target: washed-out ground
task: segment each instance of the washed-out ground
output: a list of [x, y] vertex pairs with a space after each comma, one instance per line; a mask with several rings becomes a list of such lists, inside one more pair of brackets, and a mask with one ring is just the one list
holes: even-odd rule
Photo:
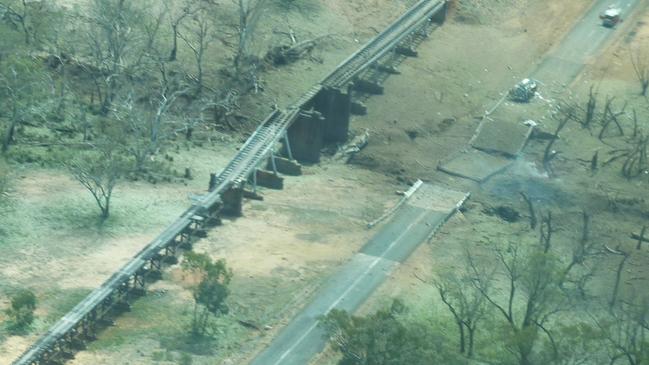
[[[512, 0], [492, 4], [475, 0], [463, 2], [445, 25], [434, 32], [419, 48], [420, 57], [408, 59], [400, 66], [401, 75], [392, 77], [385, 83], [386, 95], [371, 97], [367, 102], [369, 114], [352, 121], [352, 132], [370, 131], [370, 144], [348, 166], [326, 160], [305, 168], [305, 176], [286, 178], [284, 191], [263, 190], [264, 201], [247, 201], [242, 219], [227, 220], [194, 246], [196, 251], [227, 260], [234, 272], [231, 299], [232, 314], [218, 321], [218, 343], [193, 344], [185, 336], [192, 303], [187, 280], [177, 266], [166, 270], [162, 280], [152, 285], [150, 294], [135, 302], [131, 311], [122, 316], [71, 363], [76, 364], [138, 364], [175, 363], [183, 353], [192, 354], [195, 364], [245, 363], [310, 298], [324, 280], [374, 233], [364, 226], [396, 202], [395, 190], [403, 190], [407, 181], [419, 178], [460, 189], [470, 189], [473, 184], [437, 172], [437, 162], [466, 143], [477, 127], [477, 119], [508, 87], [526, 74], [546, 51], [556, 43], [591, 1], [553, 1]], [[177, 170], [192, 165], [195, 178], [185, 185], [174, 183], [124, 183], [115, 193], [114, 216], [105, 226], [93, 226], [94, 205], [87, 194], [62, 171], [25, 168], [14, 183], [8, 212], [1, 216], [10, 241], [0, 243], [0, 291], [7, 292], [19, 287], [32, 287], [39, 299], [38, 319], [31, 336], [0, 336], [0, 363], [9, 362], [61, 315], [133, 255], [189, 205], [188, 194], [202, 194], [210, 172], [217, 171], [234, 154], [238, 139], [172, 153]], [[646, 221], [647, 201], [630, 199], [647, 193], [647, 179], [628, 182], [620, 177], [615, 164], [591, 177], [587, 167], [577, 159], [588, 159], [601, 142], [573, 124], [557, 146], [565, 158], [554, 162], [558, 177], [548, 180], [536, 165], [545, 143], [532, 141], [522, 160], [506, 173], [539, 189], [539, 207], [552, 210], [561, 229], [556, 239], [558, 244], [578, 236], [580, 209], [593, 210], [593, 236], [607, 242], [620, 239]], [[265, 91], [248, 102], [250, 115], [261, 119], [273, 104], [287, 105], [407, 7], [402, 1], [327, 1], [311, 12], [276, 15], [279, 32], [290, 26], [304, 39], [327, 34], [315, 52], [313, 59], [264, 73]], [[372, 311], [399, 296], [421, 311], [432, 309], [444, 315], [431, 288], [416, 277], [430, 279], [435, 273], [461, 264], [463, 247], [486, 246], [490, 241], [527, 236], [526, 221], [511, 224], [484, 213], [484, 208], [509, 204], [525, 215], [525, 207], [518, 198], [517, 187], [500, 188], [496, 178], [475, 192], [466, 212], [453, 218], [428, 245], [422, 245], [360, 312]], [[621, 40], [605, 58], [586, 69], [585, 76], [598, 81], [602, 91], [631, 98], [638, 90], [626, 57], [617, 55], [629, 47]], [[591, 82], [581, 79], [573, 92], [582, 95]], [[640, 271], [644, 253], [638, 253], [629, 267]], [[315, 363], [330, 364], [334, 358], [327, 352]], [[633, 41], [644, 38], [645, 27], [638, 26]], [[238, 321], [255, 324], [259, 330], [242, 326]]]
[[[633, 128], [632, 109], [638, 113], [638, 129], [649, 134], [645, 97], [640, 96], [640, 86], [630, 59], [649, 50], [649, 15], [643, 7], [638, 15], [619, 28], [619, 35], [601, 56], [588, 63], [577, 80], [557, 94], [541, 89], [541, 94], [547, 100], [535, 100], [529, 108], [528, 118], [538, 121], [542, 131], [553, 132], [557, 123], [548, 116], [560, 100], [585, 109], [591, 84], [597, 94], [599, 114], [607, 96], [615, 96], [614, 110], [618, 111], [628, 102], [625, 116], [619, 119], [626, 135], [620, 137], [612, 127], [601, 142], [597, 137], [603, 125], [597, 119], [589, 130], [572, 121], [564, 130], [554, 148], [560, 153], [552, 165], [555, 174], [550, 178], [543, 168], [542, 159], [547, 141], [532, 139], [512, 167], [479, 186], [433, 170], [442, 155], [424, 153], [435, 147], [421, 147], [426, 143], [434, 145], [443, 144], [446, 137], [408, 140], [405, 132], [414, 129], [427, 136], [421, 127], [428, 116], [400, 128], [390, 129], [396, 136], [383, 145], [368, 149], [364, 161], [386, 158], [386, 150], [404, 151], [409, 157], [401, 158], [395, 165], [413, 165], [412, 170], [436, 182], [458, 187], [472, 187], [473, 194], [469, 202], [427, 244], [423, 245], [391, 275], [359, 311], [361, 315], [388, 307], [393, 298], [403, 299], [416, 317], [429, 322], [452, 338], [456, 330], [451, 316], [432, 283], [443, 274], [450, 272], [458, 275], [466, 270], [466, 250], [479, 257], [493, 254], [493, 246], [509, 242], [532, 244], [538, 241], [538, 231], [530, 230], [528, 207], [518, 192], [527, 192], [540, 212], [552, 212], [554, 225], [553, 245], [568, 258], [570, 250], [582, 235], [582, 211], [591, 215], [590, 236], [597, 248], [605, 252], [604, 246], [630, 253], [630, 258], [622, 274], [622, 294], [644, 291], [649, 281], [649, 251], [645, 242], [644, 249], [636, 250], [637, 240], [630, 237], [631, 232], [638, 233], [649, 220], [649, 170], [634, 179], [628, 180], [621, 174], [622, 160], [602, 166], [611, 156], [610, 152], [618, 148], [628, 148]], [[591, 294], [605, 302], [610, 298], [620, 256], [604, 254], [588, 264], [596, 268], [589, 289]], [[468, 91], [464, 98], [476, 101], [477, 106], [465, 118], [467, 132], [456, 137], [458, 146], [466, 141], [479, 121], [470, 122], [472, 116], [479, 116], [494, 104], [499, 94], [492, 94], [476, 99]], [[501, 85], [495, 79], [487, 89], [493, 92], [504, 91], [522, 75], [517, 73], [501, 72]], [[492, 209], [500, 206], [511, 207], [522, 215], [518, 222], [508, 222], [493, 214]], [[335, 364], [339, 357], [328, 348], [312, 364], [325, 365]], [[453, 129], [462, 118], [443, 114], [438, 116], [440, 128]], [[394, 78], [389, 81], [414, 89], [411, 96], [425, 92], [405, 78]], [[591, 158], [599, 150], [599, 169], [591, 172]], [[404, 146], [407, 142], [423, 150], [414, 156]], [[443, 98], [438, 93], [433, 114], [444, 107]], [[489, 339], [477, 337], [476, 347], [490, 343]], [[405, 118], [396, 118], [401, 113], [395, 112], [394, 125], [401, 125]], [[492, 57], [475, 57], [488, 66]], [[489, 30], [482, 30], [480, 41], [493, 44], [481, 37]], [[483, 69], [486, 75], [494, 70], [493, 66]], [[416, 64], [417, 60], [411, 60], [403, 68]], [[510, 66], [504, 57], [500, 66]]]

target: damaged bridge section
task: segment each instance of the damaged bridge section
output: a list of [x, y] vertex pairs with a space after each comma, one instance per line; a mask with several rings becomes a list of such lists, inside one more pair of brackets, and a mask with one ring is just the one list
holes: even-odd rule
[[275, 110], [264, 120], [221, 173], [211, 175], [208, 193], [188, 209], [173, 223], [100, 286], [93, 291], [55, 324], [16, 360], [12, 365], [39, 365], [64, 363], [96, 336], [99, 331], [123, 311], [129, 310], [131, 301], [146, 293], [147, 284], [158, 279], [165, 265], [176, 263], [178, 255], [184, 250], [189, 250], [195, 240], [206, 236], [208, 228], [219, 224], [222, 216], [241, 216], [243, 197], [259, 198], [257, 186], [278, 189], [283, 187], [283, 175], [300, 175], [302, 163], [314, 163], [320, 161], [320, 151], [327, 144], [344, 142], [348, 137], [351, 112], [363, 113], [363, 105], [356, 99], [361, 94], [383, 93], [382, 80], [389, 75], [398, 73], [394, 64], [405, 57], [416, 56], [415, 46], [445, 19], [447, 7], [446, 0], [421, 0], [382, 32], [343, 62], [328, 76], [309, 90], [292, 105], [283, 110]]

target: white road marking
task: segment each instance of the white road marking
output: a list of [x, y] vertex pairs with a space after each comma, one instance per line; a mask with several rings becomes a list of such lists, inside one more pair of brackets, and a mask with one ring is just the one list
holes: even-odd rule
[[[417, 218], [417, 219], [410, 224], [388, 247], [381, 256], [377, 257], [369, 266], [328, 308], [327, 307], [326, 313], [332, 310], [351, 290], [355, 288], [358, 284], [392, 249], [412, 228], [414, 226], [420, 222], [429, 211], [423, 211]], [[277, 365], [287, 357], [318, 325], [318, 321], [315, 321], [307, 330], [304, 334], [302, 334], [292, 346], [287, 349], [273, 365]]]

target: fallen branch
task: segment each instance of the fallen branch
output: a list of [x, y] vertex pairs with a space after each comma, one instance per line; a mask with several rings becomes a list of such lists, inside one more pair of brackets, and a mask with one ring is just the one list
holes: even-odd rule
[[626, 254], [622, 252], [617, 250], [612, 249], [606, 245], [604, 245], [605, 250], [610, 253], [613, 254], [619, 255], [623, 255]]

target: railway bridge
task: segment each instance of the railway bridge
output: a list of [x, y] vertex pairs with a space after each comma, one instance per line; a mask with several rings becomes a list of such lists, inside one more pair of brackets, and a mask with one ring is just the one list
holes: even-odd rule
[[130, 306], [131, 301], [146, 293], [147, 283], [159, 278], [164, 265], [176, 263], [178, 255], [184, 250], [189, 250], [195, 240], [206, 235], [207, 229], [219, 224], [222, 216], [241, 216], [243, 196], [255, 194], [257, 185], [281, 189], [283, 179], [280, 174], [293, 175], [301, 173], [299, 162], [313, 163], [319, 161], [322, 147], [330, 143], [340, 143], [347, 140], [351, 113], [361, 111], [353, 97], [363, 94], [374, 94], [384, 92], [381, 83], [405, 57], [417, 56], [415, 48], [431, 31], [444, 22], [448, 5], [446, 0], [420, 0], [383, 31], [344, 61], [324, 79], [310, 89], [293, 104], [282, 110], [274, 110], [259, 126], [224, 169], [211, 177], [207, 194], [188, 209], [122, 267], [60, 319], [16, 360], [12, 365], [30, 365], [63, 364], [97, 336], [98, 331]]

